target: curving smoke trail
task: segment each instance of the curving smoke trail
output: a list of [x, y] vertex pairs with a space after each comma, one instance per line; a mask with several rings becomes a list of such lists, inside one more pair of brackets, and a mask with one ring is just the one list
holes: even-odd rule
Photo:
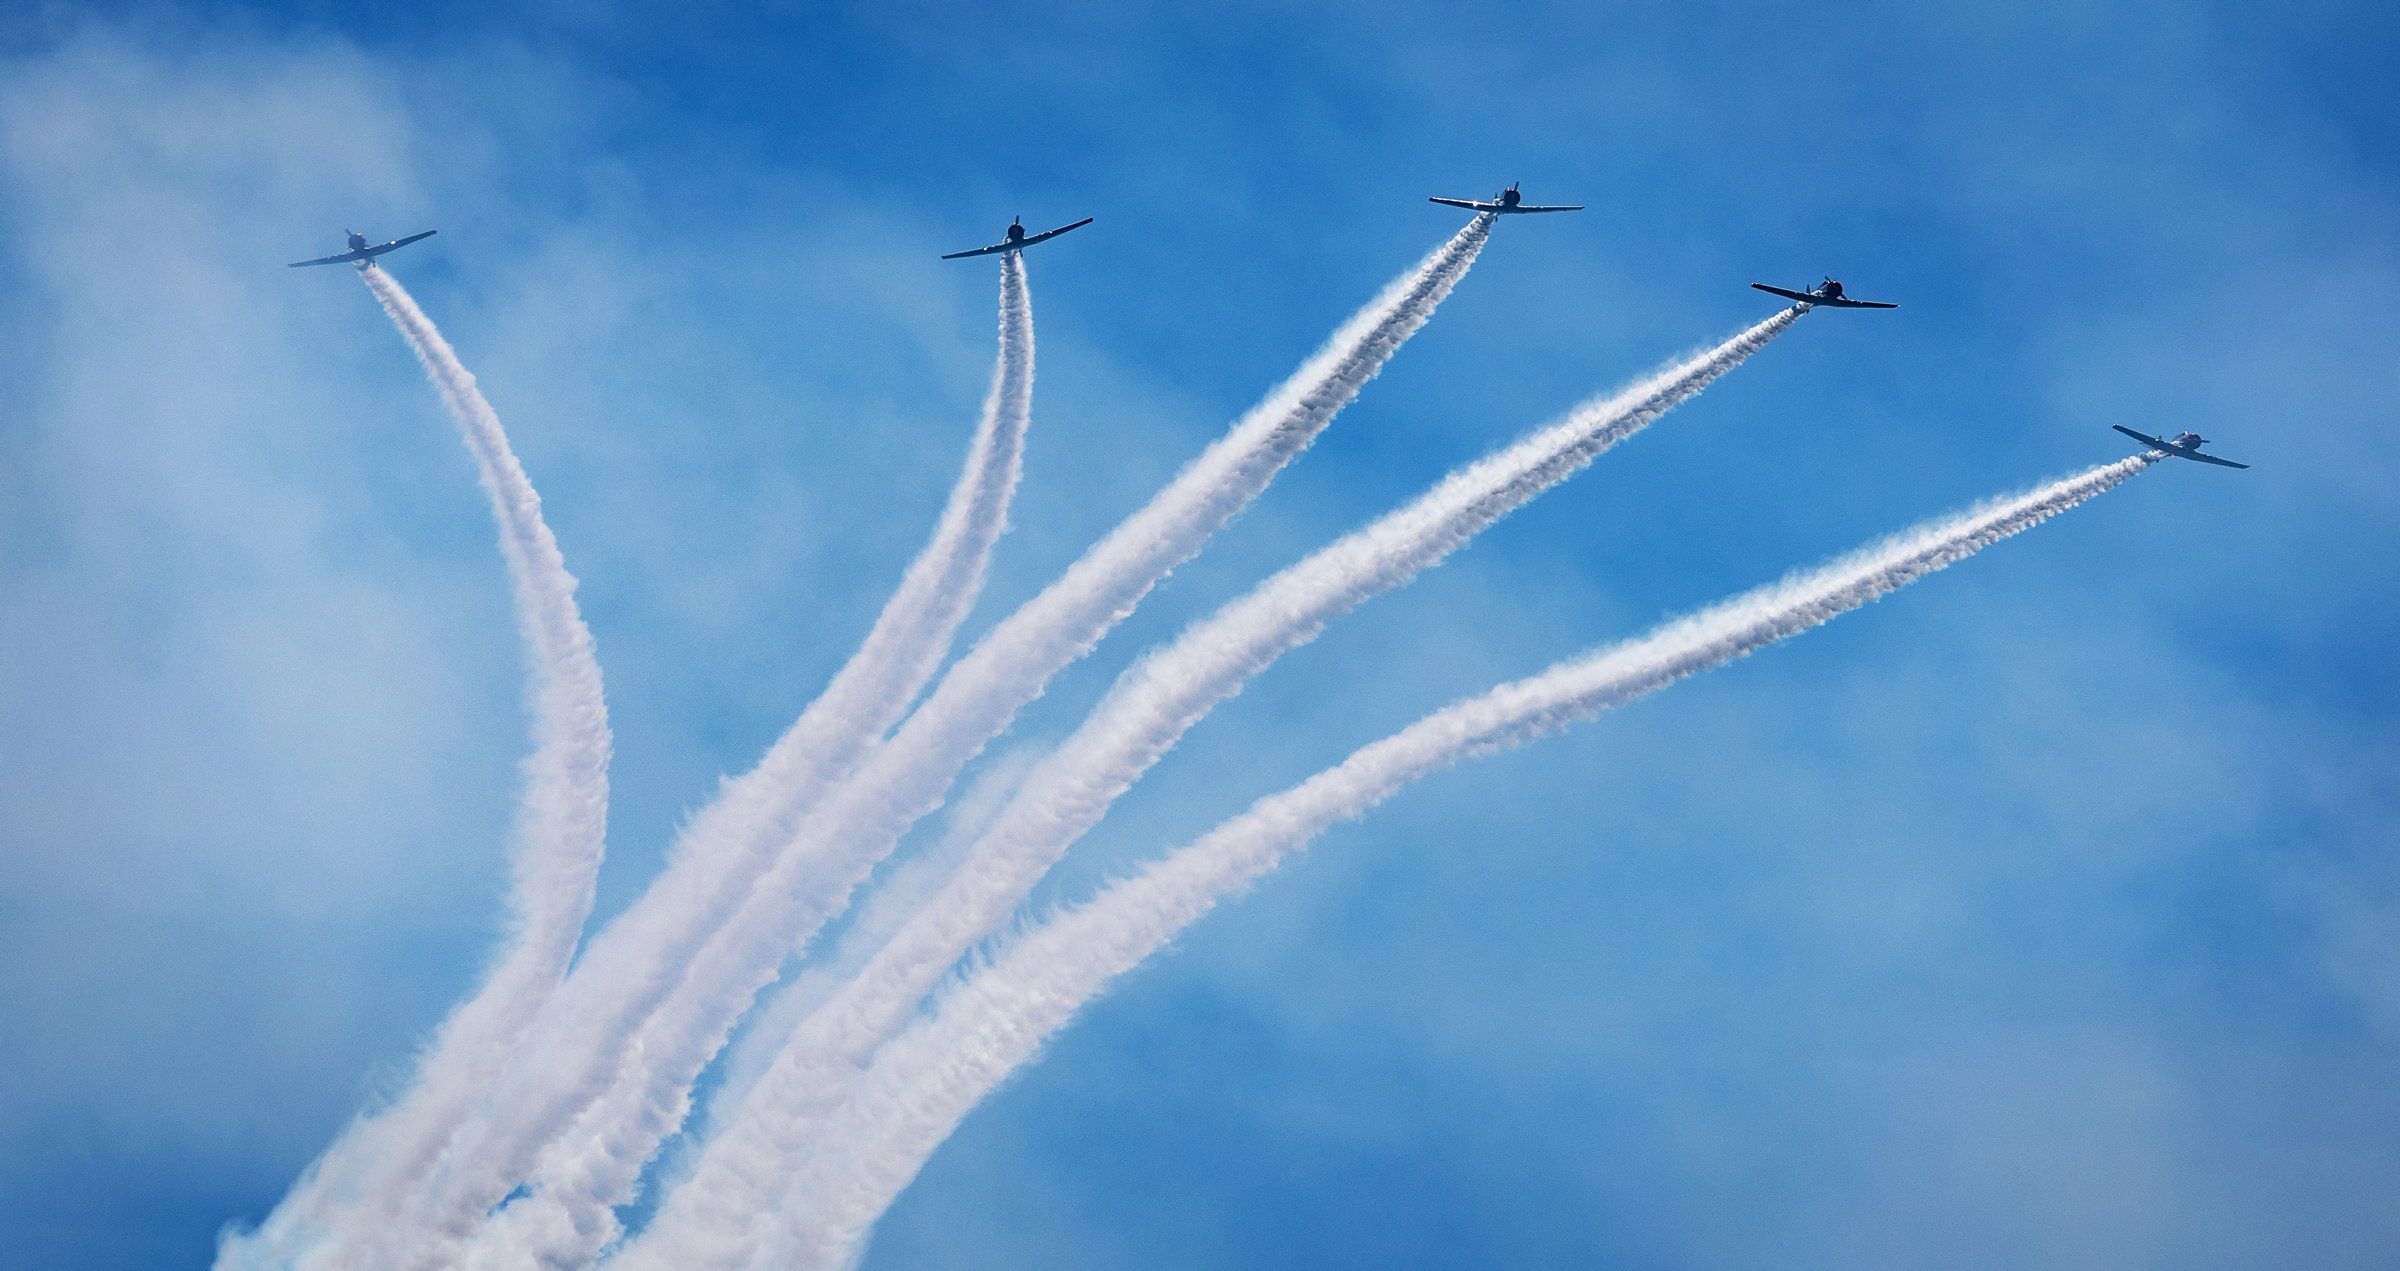
[[[933, 533], [861, 645], [823, 692], [748, 774], [730, 782], [679, 836], [665, 870], [642, 897], [595, 939], [576, 972], [576, 981], [627, 974], [646, 965], [669, 975], [763, 871], [766, 857], [797, 811], [854, 768], [931, 676], [977, 597], [1021, 474], [1024, 439], [1029, 425], [1035, 349], [1028, 283], [1020, 258], [1002, 262], [999, 308], [999, 349], [991, 387], [964, 464]], [[369, 1224], [352, 1224], [346, 1232], [350, 1257], [379, 1246], [385, 1236]], [[433, 1158], [460, 1123], [453, 1120], [405, 1184], [421, 1183]], [[386, 1225], [407, 1194], [405, 1185], [389, 1195], [374, 1220]]]
[[[667, 1198], [693, 1172], [702, 1150], [735, 1118], [752, 1087], [769, 1071], [797, 1027], [847, 983], [956, 869], [970, 846], [1040, 757], [1031, 745], [1010, 749], [989, 761], [944, 805], [944, 826], [931, 842], [901, 857], [851, 912], [838, 937], [795, 967], [748, 1016], [716, 1065], [716, 1076], [665, 1155], [645, 1170], [644, 1189]], [[647, 1223], [637, 1239], [649, 1235]]]
[[742, 1265], [748, 1261], [801, 1153], [841, 1150], [813, 1133], [881, 1043], [907, 1022], [920, 1000], [976, 944], [993, 934], [1050, 867], [1192, 726], [1283, 654], [1313, 639], [1331, 620], [1442, 561], [1494, 522], [1561, 482], [1748, 359], [1798, 320], [1795, 306], [1616, 392], [1594, 398], [1537, 432], [1450, 475], [1418, 499], [1279, 573], [1127, 670], [1082, 726], [1038, 766], [970, 849], [963, 865], [858, 974], [796, 1028], [781, 1054], [644, 1233], [618, 1260], [628, 1266]]
[[[800, 1024], [847, 985], [959, 868], [967, 853], [1042, 756], [1031, 744], [1001, 754], [965, 783], [944, 808], [945, 825], [935, 840], [898, 861], [853, 908], [837, 940], [818, 950], [745, 1021], [741, 1038], [727, 1050], [722, 1079], [709, 1094], [708, 1107], [685, 1126], [686, 1149], [681, 1166], [659, 1181], [662, 1194], [689, 1175], [701, 1150], [738, 1116], [749, 1090], [769, 1072]], [[654, 1228], [654, 1223], [643, 1228], [644, 1239]]]
[[811, 1158], [791, 1177], [767, 1252], [750, 1266], [781, 1268], [834, 1267], [849, 1262], [880, 1215], [969, 1110], [1110, 982], [1164, 946], [1174, 935], [1334, 824], [1357, 817], [1418, 778], [1478, 753], [1518, 745], [1831, 620], [2124, 483], [2156, 459], [2141, 454], [1951, 516], [1668, 624], [1648, 636], [1582, 657], [1443, 709], [1254, 807], [1087, 903], [1055, 916], [1002, 950], [988, 966], [940, 995], [937, 1011], [888, 1044], [858, 1089], [826, 1125], [827, 1141], [855, 1145], [849, 1153]]
[[413, 1084], [396, 1104], [352, 1123], [255, 1234], [229, 1237], [219, 1257], [228, 1264], [290, 1261], [348, 1207], [422, 1168], [435, 1146], [479, 1096], [564, 975], [590, 911], [605, 842], [611, 736], [593, 640], [574, 599], [576, 584], [542, 515], [541, 502], [474, 378], [406, 290], [384, 270], [369, 265], [359, 275], [418, 357], [468, 447], [497, 522], [531, 670], [527, 696], [535, 748], [522, 764], [524, 787], [514, 829], [511, 931], [481, 987], [445, 1021], [421, 1057]]
[[[547, 1257], [588, 1258], [616, 1229], [608, 1208], [625, 1200], [641, 1166], [688, 1113], [692, 1086], [786, 956], [843, 908], [851, 892], [917, 820], [936, 808], [961, 769], [1064, 667], [1086, 653], [1164, 577], [1261, 492], [1431, 315], [1479, 255], [1492, 224], [1480, 215], [1344, 325], [1329, 344], [1047, 589], [1001, 623], [941, 678], [924, 705], [827, 800], [804, 816], [789, 842], [694, 957], [672, 968], [643, 968], [625, 984], [594, 977], [591, 992], [551, 1015], [564, 1025], [544, 1034], [538, 1060], [512, 1070], [445, 1153], [445, 1165], [405, 1215], [397, 1236], [411, 1266], [445, 1265], [520, 1181], [537, 1173], [554, 1183], [510, 1204], [512, 1209], [554, 1189], [561, 1204], [535, 1203], [556, 1218], [530, 1234]], [[580, 972], [561, 1006], [586, 980]]]

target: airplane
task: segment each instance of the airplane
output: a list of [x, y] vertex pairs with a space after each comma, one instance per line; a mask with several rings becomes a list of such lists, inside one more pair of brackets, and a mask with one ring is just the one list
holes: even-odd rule
[[2250, 465], [2199, 452], [2201, 447], [2207, 440], [2197, 433], [2186, 431], [2169, 440], [2150, 436], [2120, 425], [2111, 425], [2115, 430], [2147, 445], [2154, 452], [2237, 469], [2247, 469]]
[[363, 235], [345, 230], [349, 250], [338, 255], [292, 263], [287, 267], [302, 267], [355, 262], [361, 270], [371, 266], [373, 258], [434, 235], [437, 230], [428, 230], [378, 245], [369, 245]]
[[1430, 202], [1486, 213], [1501, 214], [1521, 214], [1581, 211], [1584, 205], [1531, 205], [1522, 203], [1518, 185], [1512, 184], [1490, 201], [1465, 200], [1439, 197], [1429, 197]]
[[1899, 307], [1892, 303], [1856, 300], [1846, 296], [1842, 283], [1826, 277], [1818, 287], [1805, 292], [1795, 291], [1759, 283], [1751, 284], [1753, 288], [1798, 302], [1804, 308], [1822, 306], [1845, 308], [1892, 309]]
[[1023, 229], [1020, 218], [1013, 219], [1003, 242], [997, 244], [941, 256], [944, 260], [979, 256], [996, 253], [1017, 252], [1028, 246], [1053, 238], [1091, 223], [1094, 218], [1088, 217], [1073, 223], [1029, 236]]

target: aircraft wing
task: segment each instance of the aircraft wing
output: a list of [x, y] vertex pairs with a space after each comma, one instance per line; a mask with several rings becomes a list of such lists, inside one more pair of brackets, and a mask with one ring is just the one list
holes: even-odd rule
[[1091, 223], [1095, 218], [1087, 217], [1073, 223], [1036, 234], [1029, 235], [1020, 242], [1019, 246], [1027, 246], [1051, 239]]
[[1535, 213], [1568, 212], [1583, 210], [1583, 205], [1530, 205], [1520, 204], [1510, 210], [1519, 213]]
[[943, 255], [941, 259], [958, 259], [1012, 251], [1054, 238], [1091, 223], [1095, 218], [1087, 217], [1076, 222], [1036, 234], [1028, 235], [1021, 239]]
[[292, 262], [286, 267], [302, 267], [354, 262], [366, 259], [368, 254], [360, 252], [347, 252], [338, 255], [298, 262]]
[[438, 231], [429, 230], [397, 239], [372, 249], [372, 254], [379, 254], [399, 248], [432, 236]]
[[1482, 212], [1498, 211], [1498, 204], [1487, 202], [1439, 197], [1429, 197], [1429, 202]]
[[2248, 469], [2249, 465], [2205, 453], [2195, 449], [2175, 445], [2160, 438], [2143, 434], [2121, 425], [2111, 425], [2114, 430], [2140, 441], [2147, 446], [2166, 455], [2191, 459], [2196, 461], [2239, 469]]
[[1753, 288], [1811, 306], [1870, 309], [1895, 309], [1900, 306], [1893, 303], [1856, 300], [1845, 297], [1827, 297], [1815, 293], [1796, 291], [1760, 283], [1752, 283]]

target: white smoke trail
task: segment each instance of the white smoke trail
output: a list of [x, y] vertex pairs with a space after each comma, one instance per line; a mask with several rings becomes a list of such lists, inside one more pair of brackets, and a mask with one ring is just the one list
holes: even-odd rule
[[[977, 597], [1021, 474], [1024, 439], [1029, 425], [1035, 349], [1028, 283], [1021, 261], [1012, 255], [1001, 266], [998, 354], [993, 379], [968, 455], [928, 544], [912, 563], [865, 640], [824, 691], [749, 773], [731, 782], [679, 835], [665, 870], [640, 899], [596, 938], [576, 973], [577, 981], [658, 966], [664, 976], [702, 940], [754, 881], [797, 811], [854, 768], [931, 677]], [[442, 1124], [426, 1124], [406, 1173], [378, 1194], [377, 1204], [342, 1226], [352, 1248], [379, 1247], [411, 1185], [420, 1182], [463, 1120], [457, 1116]]]
[[[810, 966], [750, 1016], [747, 1035], [728, 1051], [716, 1107], [738, 1109], [748, 1088], [767, 1070], [796, 1024], [841, 987], [938, 884], [963, 855], [980, 828], [1031, 765], [1031, 757], [1002, 756], [954, 805], [958, 819], [934, 844], [899, 865], [861, 907], [831, 955]], [[619, 1231], [608, 1204], [595, 1200], [573, 1205], [570, 1193], [545, 1171], [535, 1174], [536, 1191], [503, 1209], [492, 1225], [476, 1235], [461, 1258], [462, 1266], [500, 1271], [536, 1263], [559, 1267], [587, 1265], [592, 1250], [604, 1247]], [[654, 1186], [668, 1186], [678, 1167], [675, 1158], [663, 1159]], [[588, 1166], [579, 1178], [588, 1192], [596, 1172]]]
[[702, 1149], [739, 1111], [749, 1091], [771, 1068], [797, 1026], [844, 986], [963, 862], [967, 850], [1030, 771], [1040, 754], [1030, 746], [1008, 750], [988, 762], [944, 808], [944, 827], [934, 842], [898, 861], [854, 909], [833, 947], [810, 956], [748, 1016], [718, 1066], [722, 1075], [647, 1176], [645, 1187], [667, 1195], [693, 1172]]
[[769, 1071], [799, 1025], [860, 974], [875, 956], [926, 902], [930, 901], [964, 862], [968, 852], [1029, 775], [1042, 754], [1031, 745], [1006, 752], [987, 762], [944, 809], [946, 823], [937, 840], [895, 864], [854, 909], [833, 947], [813, 954], [791, 979], [745, 1021], [742, 1038], [727, 1052], [724, 1081], [710, 1096], [710, 1108], [685, 1129], [704, 1142], [737, 1115], [748, 1090]]
[[860, 1087], [828, 1123], [829, 1140], [858, 1146], [846, 1155], [812, 1158], [790, 1179], [774, 1242], [755, 1266], [783, 1269], [840, 1266], [958, 1121], [1079, 1008], [1213, 907], [1343, 820], [1354, 819], [1414, 780], [1472, 755], [1517, 745], [1815, 627], [2123, 483], [2155, 460], [2142, 454], [1957, 514], [1666, 625], [1648, 636], [1582, 657], [1443, 709], [1251, 809], [1076, 909], [1062, 912], [1003, 949], [985, 968], [941, 994], [936, 1012], [887, 1045]]
[[[745, 1019], [741, 1033], [726, 1050], [708, 1104], [692, 1113], [677, 1144], [684, 1150], [663, 1153], [642, 1184], [665, 1193], [677, 1186], [696, 1164], [698, 1146], [713, 1130], [712, 1121], [737, 1113], [750, 1087], [768, 1070], [796, 1026], [844, 984], [956, 867], [978, 832], [1031, 767], [1035, 755], [1019, 751], [997, 758], [946, 808], [950, 822], [937, 840], [898, 864], [855, 911], [836, 945], [804, 966]], [[508, 1266], [527, 1241], [497, 1238], [488, 1230], [470, 1246], [469, 1266]], [[508, 1211], [500, 1220], [512, 1227], [527, 1221]], [[560, 1215], [547, 1214], [543, 1221], [558, 1222]]]
[[611, 736], [594, 644], [573, 596], [577, 585], [542, 514], [541, 503], [491, 406], [443, 336], [400, 284], [381, 268], [360, 269], [362, 279], [414, 352], [461, 432], [495, 516], [531, 668], [527, 696], [535, 747], [522, 764], [524, 787], [514, 829], [511, 929], [481, 987], [445, 1021], [421, 1057], [413, 1084], [394, 1106], [363, 1116], [340, 1136], [255, 1235], [230, 1237], [223, 1257], [230, 1262], [287, 1258], [323, 1231], [335, 1211], [408, 1167], [422, 1125], [452, 1125], [483, 1089], [565, 973], [590, 910], [605, 842]]
[[1052, 585], [1002, 622], [941, 679], [927, 700], [833, 797], [803, 818], [790, 843], [678, 976], [661, 985], [655, 969], [627, 985], [596, 980], [590, 1009], [554, 1013], [569, 1021], [533, 1061], [516, 1068], [445, 1155], [450, 1167], [418, 1201], [399, 1231], [417, 1266], [446, 1263], [519, 1181], [537, 1173], [547, 1182], [508, 1205], [530, 1215], [485, 1246], [492, 1250], [532, 1248], [567, 1262], [587, 1258], [617, 1229], [608, 1208], [626, 1200], [642, 1165], [688, 1113], [692, 1085], [787, 955], [841, 910], [852, 890], [914, 822], [935, 808], [959, 772], [1061, 669], [1087, 652], [1164, 577], [1261, 492], [1431, 315], [1478, 256], [1492, 225], [1481, 215], [1344, 325], [1329, 344]]
[[1617, 392], [1588, 400], [1560, 420], [1454, 473], [1423, 496], [1269, 579], [1126, 671], [1083, 725], [1043, 761], [970, 850], [965, 864], [856, 977], [795, 1029], [783, 1053], [643, 1234], [618, 1260], [631, 1267], [746, 1264], [800, 1152], [841, 1150], [812, 1136], [815, 1121], [833, 1107], [881, 1042], [906, 1023], [919, 1001], [962, 956], [995, 931], [1044, 874], [1190, 727], [1284, 653], [1314, 638], [1330, 620], [1438, 563], [1477, 534], [1738, 366], [1793, 324], [1801, 311], [1792, 307]]

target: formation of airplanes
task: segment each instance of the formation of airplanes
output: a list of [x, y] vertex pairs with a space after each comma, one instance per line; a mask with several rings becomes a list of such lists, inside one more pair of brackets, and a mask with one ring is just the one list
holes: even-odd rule
[[[1752, 288], [1790, 301], [1803, 312], [1819, 307], [1854, 309], [1897, 309], [1897, 303], [1850, 298], [1841, 282], [1826, 276], [1815, 288], [1795, 290], [1754, 282]], [[2168, 439], [2152, 436], [2121, 425], [2112, 425], [2113, 429], [2141, 443], [2150, 453], [2243, 470], [2250, 466], [2201, 451], [2207, 439], [2188, 430]], [[1583, 211], [1583, 205], [1541, 205], [1524, 203], [1518, 185], [1512, 183], [1489, 201], [1429, 196], [1429, 202], [1490, 215], [1511, 215]], [[345, 231], [348, 250], [336, 255], [291, 263], [290, 268], [350, 263], [362, 271], [375, 267], [375, 258], [436, 234], [431, 229], [379, 244], [371, 244], [356, 231]], [[949, 260], [1019, 252], [1093, 223], [1094, 218], [1087, 217], [1053, 229], [1029, 234], [1015, 217], [999, 243], [942, 255]]]

